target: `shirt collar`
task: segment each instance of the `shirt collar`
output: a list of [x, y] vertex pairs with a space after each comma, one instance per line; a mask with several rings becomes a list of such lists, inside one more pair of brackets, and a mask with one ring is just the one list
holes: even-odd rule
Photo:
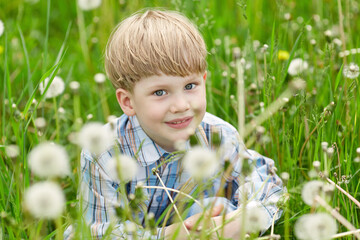
[[[130, 152], [124, 154], [128, 154], [136, 159], [141, 166], [145, 167], [154, 163], [158, 160], [165, 154], [169, 154], [169, 153], [152, 140], [144, 131], [141, 126], [136, 116], [129, 116], [124, 115], [128, 118], [120, 124], [120, 132], [119, 136], [121, 145], [127, 143], [126, 149]], [[209, 146], [208, 141], [202, 125], [199, 125], [195, 132], [196, 136], [199, 140], [202, 146]], [[186, 145], [186, 151], [190, 148], [189, 140]]]

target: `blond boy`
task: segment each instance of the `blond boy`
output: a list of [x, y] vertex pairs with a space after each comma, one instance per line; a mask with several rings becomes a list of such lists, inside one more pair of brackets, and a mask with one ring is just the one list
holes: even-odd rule
[[[226, 219], [232, 216], [241, 208], [243, 196], [251, 200], [249, 205], [261, 206], [266, 212], [266, 227], [269, 227], [273, 218], [278, 219], [276, 203], [282, 191], [282, 182], [276, 175], [271, 173], [274, 161], [247, 150], [243, 152], [241, 143], [234, 127], [222, 120], [206, 112], [206, 59], [207, 51], [203, 38], [195, 26], [185, 17], [177, 12], [153, 10], [147, 10], [135, 14], [121, 22], [111, 35], [106, 51], [105, 64], [107, 73], [115, 89], [118, 102], [124, 114], [117, 119], [114, 132], [118, 143], [100, 155], [95, 156], [84, 148], [82, 154], [82, 167], [83, 177], [82, 188], [84, 201], [85, 217], [90, 225], [92, 233], [95, 237], [101, 238], [111, 224], [111, 213], [119, 201], [119, 182], [108, 175], [107, 162], [117, 151], [135, 158], [140, 168], [137, 174], [127, 185], [127, 194], [134, 193], [136, 185], [141, 182], [146, 186], [161, 186], [161, 180], [167, 187], [179, 190], [190, 177], [181, 167], [181, 158], [162, 165], [164, 159], [176, 150], [176, 142], [186, 141], [186, 150], [191, 149], [188, 139], [193, 132], [204, 148], [214, 149], [212, 138], [215, 132], [219, 133], [221, 143], [225, 150], [221, 161], [230, 160], [234, 168], [224, 185], [220, 184], [222, 179], [221, 175], [213, 176], [210, 190], [204, 192], [203, 197], [210, 202], [215, 201], [215, 195], [222, 186], [227, 194], [227, 198], [217, 199], [219, 204], [211, 210], [212, 224], [219, 225], [223, 222], [222, 210], [224, 204], [226, 209]], [[143, 231], [141, 225], [137, 226], [136, 234], [141, 238], [148, 237], [155, 239], [172, 236], [175, 230], [180, 228], [179, 239], [186, 239], [188, 231], [192, 229], [200, 213], [196, 208], [191, 210], [185, 222], [186, 231], [183, 224], [168, 222], [163, 230], [160, 225], [156, 235]], [[139, 214], [139, 222], [143, 222], [144, 215], [152, 213], [157, 221], [171, 202], [164, 190], [158, 189], [148, 189], [143, 191], [147, 197], [145, 211]], [[245, 156], [256, 166], [245, 179], [245, 184], [241, 184], [241, 165], [240, 156]], [[225, 237], [238, 237], [240, 232], [240, 218], [236, 219], [225, 226]], [[114, 227], [113, 236], [127, 239], [126, 222], [119, 219]], [[151, 169], [157, 169], [160, 177], [153, 175]], [[189, 191], [189, 195], [195, 190], [196, 186]], [[177, 195], [172, 192], [172, 198]]]

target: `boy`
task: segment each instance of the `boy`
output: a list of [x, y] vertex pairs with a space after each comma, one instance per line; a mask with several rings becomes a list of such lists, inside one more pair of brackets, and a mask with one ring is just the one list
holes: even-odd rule
[[[203, 147], [210, 149], [215, 148], [212, 137], [218, 132], [224, 151], [223, 159], [228, 159], [234, 166], [232, 173], [226, 180], [224, 187], [229, 199], [221, 199], [229, 211], [240, 208], [244, 194], [254, 206], [259, 204], [267, 211], [266, 222], [269, 228], [273, 218], [278, 219], [276, 203], [282, 191], [282, 182], [272, 171], [273, 161], [250, 151], [241, 152], [242, 146], [235, 128], [224, 121], [206, 112], [206, 96], [205, 92], [206, 72], [206, 48], [203, 38], [195, 26], [185, 17], [178, 13], [170, 11], [147, 10], [143, 13], [137, 13], [121, 22], [112, 34], [107, 46], [105, 61], [106, 71], [116, 90], [116, 96], [124, 115], [117, 119], [114, 129], [118, 143], [109, 150], [95, 157], [85, 148], [82, 153], [82, 170], [83, 176], [82, 189], [84, 201], [85, 217], [91, 225], [92, 234], [97, 237], [102, 237], [110, 223], [112, 209], [119, 201], [119, 182], [111, 178], [105, 165], [115, 151], [135, 158], [139, 165], [139, 172], [126, 186], [127, 194], [134, 193], [136, 185], [141, 182], [146, 186], [163, 186], [159, 183], [163, 181], [166, 187], [179, 190], [189, 178], [181, 167], [181, 159], [163, 164], [167, 156], [176, 150], [176, 143], [187, 140], [186, 149], [190, 150], [189, 137], [193, 132]], [[161, 189], [143, 189], [147, 196], [145, 214], [152, 213], [157, 221], [171, 202], [166, 192]], [[245, 179], [245, 184], [241, 186], [240, 155], [246, 155], [256, 167]], [[212, 189], [203, 193], [204, 198], [211, 202], [220, 189], [222, 177], [213, 175]], [[170, 237], [181, 223], [168, 224], [163, 230], [159, 225], [157, 235], [151, 238]], [[225, 226], [225, 237], [234, 237], [239, 236], [240, 223], [236, 220]], [[199, 215], [193, 215], [199, 211], [191, 210], [184, 226], [191, 230]], [[223, 205], [218, 205], [210, 213], [216, 225], [222, 222], [220, 214]], [[118, 222], [114, 228], [116, 233], [127, 239], [124, 222]], [[179, 238], [187, 238], [185, 227], [180, 226]], [[138, 236], [142, 237], [148, 233], [137, 230]], [[155, 176], [151, 171], [157, 169], [160, 177]], [[140, 213], [138, 217], [141, 223], [145, 213]], [[187, 193], [194, 192], [196, 186]], [[226, 217], [234, 213], [230, 211]]]

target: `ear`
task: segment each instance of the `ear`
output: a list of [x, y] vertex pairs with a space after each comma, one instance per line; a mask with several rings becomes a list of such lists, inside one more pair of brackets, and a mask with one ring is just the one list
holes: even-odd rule
[[124, 89], [120, 88], [119, 87], [116, 91], [116, 94], [117, 100], [122, 110], [125, 114], [129, 116], [133, 116], [135, 115], [135, 111], [133, 107], [132, 100], [132, 94], [128, 91]]
[[207, 76], [207, 72], [206, 70], [203, 76], [204, 81], [206, 81]]

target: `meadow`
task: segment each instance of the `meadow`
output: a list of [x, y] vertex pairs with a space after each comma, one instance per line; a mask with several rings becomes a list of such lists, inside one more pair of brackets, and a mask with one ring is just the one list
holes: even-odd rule
[[[360, 90], [358, 81], [360, 56], [360, 3], [356, 0], [317, 0], [311, 1], [269, 0], [131, 0], [104, 0], [97, 6], [86, 5], [94, 1], [57, 0], [0, 0], [0, 17], [4, 30], [0, 27], [0, 74], [1, 78], [0, 103], [1, 136], [0, 143], [0, 216], [1, 220], [0, 239], [62, 239], [63, 232], [71, 224], [76, 226], [76, 239], [90, 239], [90, 232], [82, 218], [81, 205], [77, 198], [79, 183], [81, 147], [76, 136], [85, 124], [91, 122], [107, 123], [109, 116], [120, 116], [122, 112], [116, 100], [114, 88], [104, 74], [104, 50], [111, 31], [122, 19], [143, 8], [156, 7], [180, 11], [197, 25], [205, 40], [208, 49], [207, 110], [234, 125], [239, 131], [247, 148], [252, 149], [274, 160], [277, 174], [282, 177], [287, 190], [280, 202], [283, 212], [279, 221], [260, 237], [256, 234], [247, 235], [248, 239], [360, 239], [360, 195], [359, 191], [360, 153]], [[51, 189], [60, 189], [59, 199], [54, 194], [52, 202], [37, 203], [27, 199], [28, 188], [46, 180], [50, 183], [49, 177], [29, 164], [33, 148], [44, 142], [53, 142], [65, 149], [69, 162], [64, 164], [55, 177], [51, 177]], [[309, 235], [296, 234], [296, 223], [301, 221], [302, 216], [311, 216], [316, 213], [325, 213], [331, 221], [322, 225], [309, 218], [314, 228], [305, 225], [301, 231], [310, 231]], [[304, 195], [304, 187], [308, 183], [317, 183], [309, 203]], [[58, 76], [61, 80], [56, 90], [44, 83], [49, 80], [55, 83]], [[50, 204], [59, 201], [60, 211]], [[61, 206], [62, 192], [66, 200], [65, 206]], [[42, 212], [47, 203], [50, 207], [49, 212]], [[202, 234], [201, 239], [208, 239], [207, 234]], [[85, 7], [77, 2], [85, 2]]]

